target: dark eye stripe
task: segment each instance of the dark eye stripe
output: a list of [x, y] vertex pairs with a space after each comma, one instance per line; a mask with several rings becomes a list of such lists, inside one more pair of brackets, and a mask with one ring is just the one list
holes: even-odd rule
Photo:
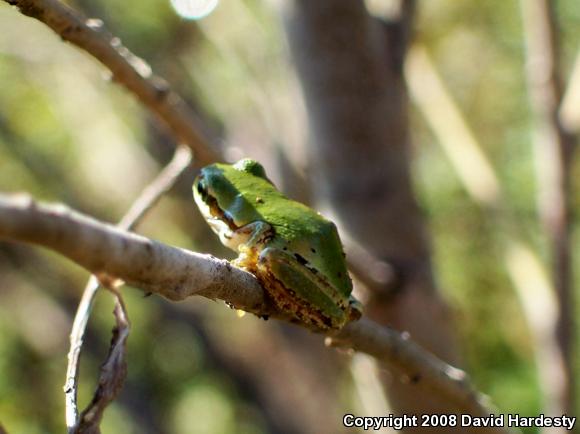
[[204, 200], [207, 196], [208, 192], [207, 193], [207, 188], [203, 179], [199, 179], [199, 180], [196, 187], [198, 193]]

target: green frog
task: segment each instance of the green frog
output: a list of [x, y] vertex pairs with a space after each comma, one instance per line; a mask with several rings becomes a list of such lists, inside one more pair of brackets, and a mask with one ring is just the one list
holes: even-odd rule
[[343, 248], [335, 224], [328, 220], [312, 209], [283, 195], [268, 178], [262, 165], [252, 159], [243, 159], [234, 164], [213, 164], [203, 168], [193, 184], [194, 198], [205, 219], [224, 245], [240, 254], [233, 264], [245, 269], [254, 274], [278, 309], [310, 328], [321, 330], [341, 329], [347, 322], [361, 318], [361, 305], [352, 295], [352, 282], [348, 273]]

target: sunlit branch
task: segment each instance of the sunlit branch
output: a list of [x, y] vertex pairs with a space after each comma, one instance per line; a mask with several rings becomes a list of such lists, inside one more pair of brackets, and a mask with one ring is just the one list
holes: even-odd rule
[[[10, 197], [0, 195], [0, 238], [32, 243], [47, 247], [68, 257], [96, 275], [122, 279], [128, 283], [149, 292], [153, 292], [173, 300], [182, 300], [192, 295], [201, 295], [214, 299], [219, 298], [234, 306], [261, 315], [277, 316], [268, 303], [260, 286], [252, 275], [210, 255], [204, 255], [165, 245], [97, 221], [61, 206], [39, 204], [24, 196]], [[490, 414], [484, 403], [484, 398], [473, 389], [464, 373], [446, 364], [410, 341], [407, 336], [365, 320], [349, 324], [339, 332], [331, 333], [336, 345], [347, 346], [372, 355], [392, 369], [403, 379], [410, 381], [419, 389], [433, 393], [440, 399], [446, 399], [459, 410], [476, 415]], [[488, 432], [505, 432], [499, 428], [493, 428]]]
[[128, 284], [165, 297], [175, 301], [182, 300], [196, 293], [212, 299], [226, 299], [233, 305], [250, 312], [269, 313], [260, 286], [251, 274], [234, 267], [227, 261], [218, 259], [210, 255], [200, 254], [163, 244], [136, 234], [130, 233], [75, 212], [64, 206], [38, 204], [25, 195], [13, 196], [0, 195], [0, 237], [37, 244], [55, 250], [100, 277], [110, 276], [121, 279]]
[[203, 165], [218, 160], [218, 155], [201, 134], [198, 119], [193, 111], [177, 93], [173, 92], [166, 81], [152, 74], [151, 69], [147, 63], [133, 54], [121, 44], [121, 40], [105, 31], [101, 20], [87, 18], [58, 0], [3, 0], [9, 4], [17, 6], [22, 14], [35, 18], [48, 26], [64, 40], [70, 42], [88, 53], [110, 70], [113, 80], [122, 85], [132, 93], [153, 113], [164, 123], [179, 142], [188, 146], [195, 152], [196, 161]]

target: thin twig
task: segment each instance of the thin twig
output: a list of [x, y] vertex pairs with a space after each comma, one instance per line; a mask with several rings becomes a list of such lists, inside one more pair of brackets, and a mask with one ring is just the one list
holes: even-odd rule
[[572, 287], [572, 275], [570, 221], [571, 212], [570, 191], [571, 162], [575, 141], [574, 137], [566, 130], [560, 120], [559, 113], [562, 100], [562, 86], [559, 67], [558, 32], [554, 11], [554, 2], [547, 0], [521, 0], [521, 6], [526, 44], [526, 70], [528, 78], [528, 87], [535, 116], [535, 148], [538, 184], [538, 207], [541, 220], [550, 245], [551, 271], [558, 309], [556, 328], [557, 348], [560, 352], [563, 363], [562, 381], [555, 381], [550, 394], [546, 399], [550, 414], [574, 413], [574, 395], [575, 383], [573, 354], [574, 326], [574, 297]]
[[[228, 304], [259, 314], [277, 316], [265, 299], [263, 290], [252, 275], [229, 264], [208, 255], [202, 255], [168, 246], [99, 222], [63, 207], [38, 204], [29, 198], [10, 198], [0, 195], [0, 238], [28, 242], [48, 247], [70, 258], [93, 273], [121, 279], [148, 292], [154, 292], [174, 300], [181, 300], [194, 294], [225, 300]], [[340, 332], [331, 336], [340, 343], [371, 354], [388, 366], [393, 367], [420, 390], [432, 393], [463, 411], [476, 415], [490, 414], [490, 410], [485, 407], [483, 398], [473, 390], [464, 373], [446, 364], [411, 342], [405, 336], [367, 321], [360, 321], [348, 325]], [[488, 432], [505, 432], [501, 427]]]
[[[70, 348], [68, 356], [68, 362], [65, 385], [65, 408], [66, 422], [69, 433], [79, 432], [77, 425], [79, 421], [77, 396], [78, 392], [78, 378], [80, 363], [80, 356], [85, 334], [93, 303], [99, 287], [99, 281], [95, 276], [91, 276], [86, 286], [76, 312], [70, 337]], [[185, 147], [178, 147], [172, 159], [151, 183], [145, 188], [118, 225], [118, 227], [127, 230], [132, 230], [161, 197], [166, 192], [170, 189], [190, 165], [192, 157], [190, 149]]]
[[153, 113], [166, 125], [179, 142], [191, 148], [195, 153], [196, 161], [203, 165], [218, 160], [218, 155], [201, 134], [197, 116], [179, 95], [171, 90], [167, 82], [159, 77], [153, 75], [151, 69], [147, 63], [133, 54], [121, 44], [120, 39], [105, 31], [101, 20], [89, 19], [58, 0], [3, 0], [18, 7], [21, 13], [41, 21], [58, 34], [63, 40], [68, 41], [85, 51], [110, 70], [114, 80], [122, 85], [132, 93]]
[[158, 175], [143, 191], [119, 223], [117, 227], [127, 230], [133, 230], [152, 207], [159, 201], [163, 194], [170, 190], [190, 165], [192, 160], [192, 155], [190, 149], [182, 146], [177, 148], [172, 159]]
[[65, 394], [65, 418], [67, 429], [69, 434], [74, 433], [79, 418], [78, 413], [78, 379], [80, 364], [80, 356], [89, 317], [91, 312], [94, 299], [99, 288], [97, 277], [91, 276], [85, 288], [76, 312], [70, 336], [70, 345], [64, 390]]
[[79, 420], [78, 425], [75, 430], [75, 434], [100, 434], [100, 422], [106, 408], [116, 397], [121, 390], [125, 380], [127, 371], [126, 354], [126, 343], [130, 330], [130, 326], [125, 305], [120, 294], [112, 284], [108, 289], [115, 295], [116, 301], [114, 311], [116, 325], [113, 331], [113, 335], [108, 355], [105, 362], [102, 366], [97, 389], [91, 402], [82, 413]]

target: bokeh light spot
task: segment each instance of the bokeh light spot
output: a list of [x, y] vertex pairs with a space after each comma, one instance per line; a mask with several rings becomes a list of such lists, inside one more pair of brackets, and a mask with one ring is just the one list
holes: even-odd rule
[[209, 15], [216, 7], [219, 1], [220, 0], [171, 0], [171, 3], [176, 12], [183, 18], [195, 20], [201, 19]]

